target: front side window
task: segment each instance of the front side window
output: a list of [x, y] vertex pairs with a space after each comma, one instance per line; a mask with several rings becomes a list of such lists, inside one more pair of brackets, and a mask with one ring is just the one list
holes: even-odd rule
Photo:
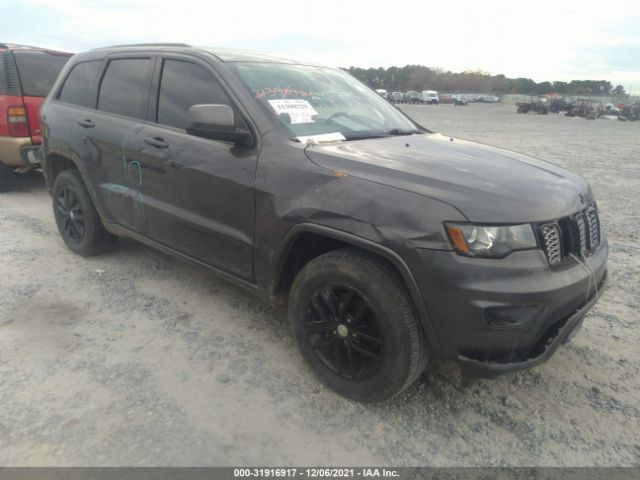
[[148, 83], [151, 61], [150, 59], [115, 59], [110, 61], [101, 83], [98, 104], [98, 109], [103, 111], [140, 119], [146, 118], [146, 111], [148, 92]]
[[26, 50], [22, 51], [14, 51], [14, 55], [22, 89], [22, 94], [26, 96], [37, 96], [42, 97], [46, 96], [56, 80], [60, 72], [69, 59], [69, 55], [56, 54], [43, 51], [35, 51]]
[[343, 71], [330, 68], [293, 64], [249, 62], [228, 62], [229, 67], [242, 81], [255, 99], [267, 113], [285, 126], [293, 137], [301, 137], [328, 134], [343, 136], [346, 140], [415, 133], [418, 129], [412, 122], [376, 93]]
[[202, 104], [231, 104], [230, 100], [215, 77], [203, 67], [193, 63], [179, 60], [165, 60], [163, 67], [158, 98], [157, 123], [181, 129], [187, 128], [187, 112], [191, 106]]
[[96, 60], [87, 62], [79, 63], [73, 67], [65, 81], [59, 96], [59, 100], [63, 102], [81, 106], [93, 108], [95, 105], [95, 98], [92, 94], [92, 87], [103, 60]]

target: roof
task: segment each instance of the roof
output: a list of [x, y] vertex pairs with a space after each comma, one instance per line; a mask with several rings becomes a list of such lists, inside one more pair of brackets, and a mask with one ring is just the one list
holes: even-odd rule
[[282, 63], [288, 63], [292, 64], [299, 63], [294, 60], [278, 57], [263, 53], [247, 50], [216, 48], [202, 47], [202, 49], [213, 54], [224, 62], [247, 61]]
[[39, 47], [24, 45], [0, 42], [0, 50], [29, 50], [42, 51], [57, 55], [73, 55], [69, 52], [60, 51], [43, 47]]
[[285, 63], [293, 64], [298, 62], [291, 60], [262, 53], [248, 50], [195, 46], [184, 43], [142, 43], [138, 44], [119, 45], [99, 48], [92, 51], [102, 51], [106, 50], [121, 51], [132, 51], [144, 49], [156, 49], [183, 50], [195, 50], [209, 53], [213, 55], [223, 62], [249, 61], [260, 62]]

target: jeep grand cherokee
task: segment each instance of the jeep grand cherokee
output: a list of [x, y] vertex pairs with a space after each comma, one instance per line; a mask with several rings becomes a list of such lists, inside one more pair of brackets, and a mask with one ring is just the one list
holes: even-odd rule
[[251, 53], [166, 44], [97, 49], [74, 56], [59, 77], [41, 112], [44, 129], [44, 170], [52, 194], [55, 219], [66, 245], [76, 254], [91, 255], [111, 248], [119, 235], [132, 238], [205, 267], [276, 305], [288, 305], [290, 323], [301, 353], [321, 381], [344, 396], [361, 401], [384, 400], [411, 385], [435, 357], [457, 361], [465, 375], [487, 377], [540, 364], [574, 334], [601, 291], [606, 272], [607, 245], [592, 192], [584, 178], [532, 157], [429, 132], [344, 71]]

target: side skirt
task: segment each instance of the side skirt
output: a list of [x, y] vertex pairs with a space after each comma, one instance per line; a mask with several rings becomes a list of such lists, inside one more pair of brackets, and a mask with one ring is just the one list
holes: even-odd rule
[[232, 284], [241, 288], [257, 297], [262, 301], [269, 304], [268, 297], [265, 291], [256, 284], [247, 280], [241, 278], [176, 250], [161, 243], [139, 234], [127, 228], [115, 223], [106, 223], [105, 227], [110, 232], [118, 236], [130, 238], [170, 255], [200, 267], [212, 273], [217, 277]]

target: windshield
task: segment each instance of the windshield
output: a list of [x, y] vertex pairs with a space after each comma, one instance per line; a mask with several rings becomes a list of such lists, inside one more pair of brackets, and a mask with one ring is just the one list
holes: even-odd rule
[[46, 96], [56, 79], [59, 73], [69, 59], [69, 55], [52, 54], [44, 51], [27, 51], [15, 51], [14, 55], [17, 65], [21, 83], [23, 95], [30, 96]]
[[292, 138], [311, 137], [322, 135], [332, 139], [357, 139], [416, 133], [418, 128], [407, 118], [376, 93], [343, 71], [329, 68], [294, 64], [243, 62], [234, 62], [227, 64], [245, 84], [256, 100], [267, 112], [286, 127], [291, 134]]

